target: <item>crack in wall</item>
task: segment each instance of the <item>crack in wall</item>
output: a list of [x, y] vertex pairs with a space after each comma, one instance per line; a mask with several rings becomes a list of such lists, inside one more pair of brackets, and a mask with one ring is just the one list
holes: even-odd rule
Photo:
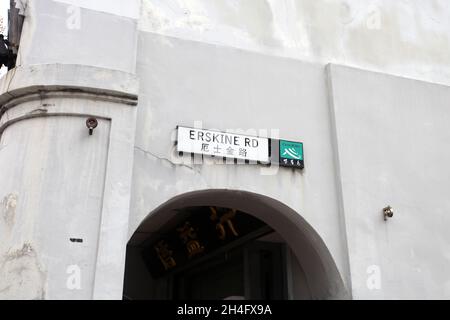
[[179, 166], [187, 168], [193, 171], [198, 174], [201, 174], [200, 170], [188, 165], [181, 163], [176, 163], [167, 158], [158, 156], [151, 152], [143, 149], [137, 146], [134, 146], [135, 149], [153, 158], [163, 161], [167, 162], [172, 166], [174, 167]]

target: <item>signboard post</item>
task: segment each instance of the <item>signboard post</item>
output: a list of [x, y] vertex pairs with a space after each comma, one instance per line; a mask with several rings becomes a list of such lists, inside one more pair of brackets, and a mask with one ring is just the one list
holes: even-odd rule
[[283, 140], [279, 140], [279, 162], [280, 166], [297, 168], [302, 169], [304, 168], [304, 160], [303, 143], [299, 142], [295, 142]]

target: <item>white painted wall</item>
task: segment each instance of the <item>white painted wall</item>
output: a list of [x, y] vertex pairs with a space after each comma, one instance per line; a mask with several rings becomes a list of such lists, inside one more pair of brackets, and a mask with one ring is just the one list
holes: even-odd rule
[[220, 45], [235, 47], [262, 53], [293, 58], [322, 64], [331, 63], [341, 64], [439, 83], [450, 84], [450, 2], [446, 0], [410, 0], [406, 1], [376, 0], [255, 0], [248, 1], [227, 0], [142, 0], [141, 31], [152, 32]]
[[94, 0], [96, 1], [88, 0], [52, 0], [54, 1], [71, 5], [77, 7], [108, 13], [119, 16], [124, 17], [135, 19], [139, 19], [140, 15], [140, 10], [141, 0], [129, 0], [125, 1], [121, 0]]
[[[113, 14], [106, 12], [88, 9], [83, 6], [86, 2], [80, 3], [80, 7], [62, 2], [50, 0], [28, 0], [27, 5], [24, 10], [26, 18], [23, 26], [21, 42], [17, 64], [22, 65], [47, 64], [78, 64], [121, 71], [131, 73], [135, 73], [135, 52], [137, 44], [137, 20], [129, 17], [129, 13], [125, 10], [123, 16]], [[133, 8], [132, 1], [129, 8]], [[122, 8], [118, 5], [117, 10]]]
[[[135, 105], [136, 82], [133, 75], [90, 67], [67, 65], [41, 65], [29, 67], [20, 67], [9, 73], [0, 83], [0, 105], [7, 108], [0, 121], [0, 226], [0, 299], [120, 299], [122, 295], [124, 265], [128, 226], [135, 120]], [[88, 132], [86, 121], [88, 117], [97, 117], [99, 124], [91, 137]], [[83, 239], [83, 243], [71, 242], [70, 238]]]
[[[342, 199], [345, 216], [354, 297], [367, 299], [450, 299], [450, 235], [448, 231], [450, 226], [450, 168], [450, 151], [448, 147], [450, 140], [450, 87], [431, 84], [332, 65], [330, 72], [335, 119], [337, 145], [342, 191]], [[383, 221], [382, 209], [390, 204], [394, 210], [394, 218]], [[377, 276], [380, 287], [374, 286]]]
[[[97, 258], [106, 167], [110, 126], [109, 121], [101, 121], [99, 131], [91, 138], [83, 127], [84, 117], [49, 117], [28, 119], [9, 126], [2, 134], [0, 148], [0, 166], [9, 169], [1, 174], [0, 193], [2, 197], [0, 232], [1, 272], [0, 283], [0, 299], [91, 299]], [[83, 243], [71, 242], [71, 238], [82, 239]], [[60, 101], [46, 101], [50, 103], [60, 103]]]
[[[18, 64], [30, 64], [68, 61], [125, 71], [133, 71], [134, 64], [133, 55], [127, 54], [127, 49], [134, 48], [136, 36], [131, 25], [139, 23], [140, 30], [225, 46], [229, 46], [266, 54], [288, 57], [321, 64], [334, 63], [439, 83], [450, 84], [450, 3], [446, 0], [414, 0], [402, 1], [380, 0], [256, 0], [248, 1], [226, 0], [135, 0], [131, 1], [85, 0], [28, 0], [25, 12], [30, 17], [42, 15], [42, 19], [30, 18], [25, 24], [25, 38]], [[64, 59], [60, 54], [65, 51]], [[62, 48], [58, 43], [65, 43]], [[64, 38], [58, 39], [64, 33]]]

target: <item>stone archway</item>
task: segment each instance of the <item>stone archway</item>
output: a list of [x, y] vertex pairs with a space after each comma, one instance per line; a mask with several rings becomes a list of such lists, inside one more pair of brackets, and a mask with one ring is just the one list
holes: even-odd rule
[[[259, 219], [281, 235], [290, 248], [298, 262], [303, 270], [312, 299], [350, 299], [350, 294], [346, 288], [336, 265], [324, 242], [314, 229], [295, 211], [277, 200], [258, 194], [244, 191], [217, 189], [185, 193], [173, 198], [152, 211], [136, 230], [129, 242], [128, 248], [135, 246], [157, 233], [165, 224], [176, 216], [179, 209], [189, 207], [213, 206], [237, 209]], [[125, 284], [127, 280], [125, 276]]]

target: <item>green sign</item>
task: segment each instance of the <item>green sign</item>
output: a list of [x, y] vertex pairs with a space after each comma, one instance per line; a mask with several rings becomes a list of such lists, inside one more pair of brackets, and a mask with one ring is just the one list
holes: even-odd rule
[[299, 142], [294, 142], [290, 141], [280, 140], [279, 143], [279, 156], [280, 162], [279, 160], [281, 166], [291, 167], [295, 167], [303, 169], [304, 165], [303, 143]]

